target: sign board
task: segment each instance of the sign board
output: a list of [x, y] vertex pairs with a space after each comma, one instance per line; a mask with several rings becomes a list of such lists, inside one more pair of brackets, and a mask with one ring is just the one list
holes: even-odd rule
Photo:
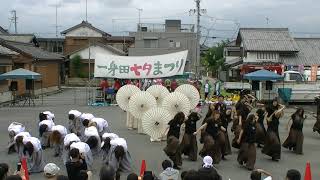
[[188, 50], [174, 53], [152, 56], [120, 56], [108, 55], [100, 53], [97, 53], [95, 57], [95, 62], [94, 77], [103, 78], [133, 79], [156, 78], [169, 77], [177, 75], [182, 75], [184, 71]]
[[316, 81], [317, 80], [317, 76], [318, 66], [316, 65], [312, 65], [311, 68], [311, 81]]

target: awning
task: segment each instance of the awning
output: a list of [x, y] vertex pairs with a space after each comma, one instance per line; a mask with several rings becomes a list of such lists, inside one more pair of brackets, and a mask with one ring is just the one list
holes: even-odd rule
[[253, 80], [262, 81], [279, 80], [283, 79], [283, 76], [280, 75], [270, 71], [262, 69], [263, 70], [260, 70], [250, 73], [244, 75], [244, 79]]
[[236, 58], [229, 60], [225, 62], [225, 65], [231, 67], [237, 66], [241, 64], [242, 64], [243, 61], [242, 60], [239, 56], [238, 58]]
[[8, 72], [0, 75], [0, 80], [9, 79], [39, 79], [41, 78], [41, 74], [24, 69], [21, 68], [11, 71]]

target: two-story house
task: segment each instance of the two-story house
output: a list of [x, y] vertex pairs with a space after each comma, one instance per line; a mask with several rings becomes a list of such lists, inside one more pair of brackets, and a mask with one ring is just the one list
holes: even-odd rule
[[181, 20], [166, 20], [164, 24], [139, 24], [137, 32], [130, 32], [129, 35], [135, 38], [134, 48], [129, 48], [129, 56], [144, 56], [159, 55], [171, 53], [185, 50], [189, 50], [188, 51], [187, 61], [185, 71], [190, 71], [195, 68], [196, 50], [197, 43], [196, 34], [194, 31], [194, 25], [190, 24], [181, 24]]

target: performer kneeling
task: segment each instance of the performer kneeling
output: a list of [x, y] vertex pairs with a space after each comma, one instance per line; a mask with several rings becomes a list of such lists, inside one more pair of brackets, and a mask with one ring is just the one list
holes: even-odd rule
[[85, 160], [87, 164], [88, 170], [92, 170], [93, 168], [93, 158], [91, 150], [88, 144], [87, 144], [83, 142], [75, 142], [70, 145], [70, 150], [71, 150], [75, 148], [79, 150], [81, 156], [84, 157]]
[[279, 120], [282, 115], [285, 106], [278, 103], [277, 99], [274, 99], [271, 106], [267, 109], [268, 114], [268, 118], [267, 120], [268, 124], [267, 135], [265, 140], [265, 144], [262, 150], [262, 154], [263, 153], [273, 158], [272, 159], [272, 160], [277, 161], [281, 158], [281, 147], [279, 133], [278, 129], [279, 125]]
[[127, 173], [131, 172], [131, 165], [132, 161], [131, 156], [128, 150], [127, 144], [125, 139], [121, 138], [116, 138], [110, 141], [110, 149], [107, 157], [106, 158], [106, 164], [107, 164], [113, 167], [120, 176], [120, 172]]
[[84, 140], [89, 146], [91, 150], [93, 156], [95, 156], [99, 155], [101, 148], [101, 142], [99, 134], [96, 127], [92, 126], [85, 129], [85, 136]]
[[31, 137], [30, 133], [26, 132], [21, 132], [17, 134], [14, 138], [15, 145], [14, 145], [19, 157], [20, 160], [23, 157], [24, 153], [23, 154], [24, 148], [23, 139], [26, 137]]
[[23, 138], [24, 150], [24, 155], [28, 157], [28, 171], [31, 173], [36, 173], [43, 172], [44, 166], [46, 165], [43, 159], [43, 153], [39, 139], [34, 137], [25, 137]]
[[69, 160], [70, 145], [75, 142], [81, 142], [80, 138], [75, 134], [73, 133], [69, 133], [71, 134], [67, 134], [64, 139], [64, 145], [62, 159], [63, 157], [63, 162], [66, 166], [66, 164]]
[[52, 131], [52, 127], [55, 125], [53, 121], [51, 120], [44, 120], [39, 123], [39, 134], [42, 148], [44, 149], [48, 147], [50, 147], [50, 136]]
[[13, 152], [18, 152], [17, 147], [16, 145], [15, 147], [15, 142], [14, 137], [18, 134], [25, 131], [25, 126], [23, 124], [16, 122], [14, 122], [10, 124], [8, 128], [9, 138], [8, 147], [7, 145], [8, 150], [8, 154], [11, 154]]
[[70, 133], [74, 133], [79, 136], [81, 136], [81, 126], [82, 126], [80, 122], [80, 117], [82, 113], [76, 110], [70, 110], [68, 114], [69, 123], [68, 124], [68, 129]]
[[167, 145], [164, 149], [164, 151], [168, 157], [172, 160], [174, 164], [173, 168], [177, 169], [181, 169], [178, 167], [182, 165], [181, 151], [180, 142], [179, 137], [180, 139], [180, 129], [185, 120], [185, 116], [183, 112], [180, 112], [175, 115], [175, 116], [168, 124], [169, 126], [165, 132], [166, 135], [167, 133]]
[[105, 133], [110, 133], [111, 131], [108, 123], [105, 119], [101, 118], [94, 118], [90, 121], [89, 126], [95, 126], [97, 129], [100, 137], [103, 137], [101, 136]]
[[185, 131], [181, 144], [182, 153], [188, 156], [191, 161], [197, 161], [197, 157], [198, 149], [196, 136], [192, 134], [197, 130], [196, 124], [197, 122], [200, 118], [198, 113], [194, 112], [192, 112], [188, 117], [188, 118], [185, 122]]
[[52, 127], [52, 131], [50, 139], [51, 139], [50, 141], [54, 147], [55, 154], [53, 155], [56, 157], [60, 156], [62, 154], [63, 148], [63, 143], [64, 139], [67, 134], [67, 130], [64, 126], [60, 125], [57, 125]]
[[238, 158], [237, 159], [240, 165], [246, 164], [245, 165], [245, 167], [249, 170], [253, 170], [256, 160], [256, 147], [255, 143], [256, 129], [256, 122], [258, 118], [255, 114], [250, 114], [247, 119], [244, 123], [241, 130], [238, 140], [237, 139], [238, 144], [242, 144], [238, 154]]
[[195, 135], [196, 135], [204, 129], [205, 131], [204, 140], [204, 144], [203, 148], [200, 152], [199, 154], [203, 157], [207, 156], [207, 155], [211, 156], [215, 164], [218, 164], [221, 160], [223, 154], [221, 153], [224, 151], [225, 147], [225, 137], [224, 133], [226, 130], [222, 125], [220, 119], [220, 112], [216, 110], [213, 114], [213, 117], [208, 119], [207, 122], [202, 125], [194, 134]]
[[306, 117], [304, 117], [304, 110], [301, 108], [300, 108], [293, 114], [292, 114], [291, 118], [288, 122], [288, 127], [290, 122], [292, 119], [292, 123], [289, 134], [287, 138], [283, 144], [283, 147], [293, 151], [298, 154], [303, 154], [303, 145], [304, 137], [302, 129], [303, 129], [303, 124]]

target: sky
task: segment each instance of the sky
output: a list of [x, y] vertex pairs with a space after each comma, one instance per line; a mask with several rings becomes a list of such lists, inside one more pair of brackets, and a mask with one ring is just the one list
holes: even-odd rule
[[[217, 37], [216, 40], [236, 38], [238, 27], [288, 27], [294, 36], [303, 37], [320, 37], [320, 0], [218, 0], [201, 0], [201, 8], [206, 9], [206, 13], [201, 17], [201, 27], [202, 35], [208, 37], [206, 41], [210, 42], [211, 37]], [[138, 23], [138, 9], [142, 9], [141, 14], [141, 23], [164, 23], [165, 19], [181, 19], [183, 24], [195, 24], [196, 17], [188, 12], [195, 8], [196, 4], [194, 0], [93, 0], [88, 0], [88, 21], [100, 29], [113, 35], [126, 35], [128, 31], [135, 31]], [[60, 32], [79, 23], [85, 19], [86, 0], [0, 0], [1, 4], [0, 9], [0, 26], [13, 32], [14, 26], [10, 19], [12, 16], [11, 10], [16, 10], [18, 19], [18, 33], [34, 33], [38, 36], [43, 37], [51, 37], [55, 36], [55, 21], [56, 23], [55, 5], [58, 4], [58, 28]]]

